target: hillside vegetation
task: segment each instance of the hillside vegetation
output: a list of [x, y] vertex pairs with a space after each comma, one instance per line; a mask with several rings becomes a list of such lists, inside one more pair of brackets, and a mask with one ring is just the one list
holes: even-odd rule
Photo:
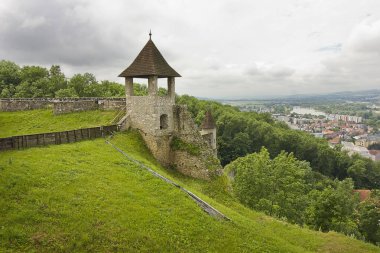
[[0, 112], [0, 138], [19, 135], [34, 134], [58, 131], [61, 131], [92, 127], [104, 125], [108, 125], [116, 115], [116, 111], [100, 111], [100, 110], [72, 113], [68, 114], [54, 115], [51, 109], [45, 109], [41, 110], [35, 110], [11, 112]]
[[212, 101], [203, 101], [187, 95], [183, 95], [177, 99], [177, 103], [186, 104], [196, 120], [198, 124], [202, 121], [206, 110], [211, 109], [215, 118], [218, 131], [217, 132], [218, 154], [223, 166], [226, 165], [240, 157], [260, 151], [263, 146], [269, 151], [271, 158], [275, 157], [283, 151], [290, 153], [291, 151], [297, 159], [309, 162], [311, 167], [315, 171], [332, 179], [336, 179], [342, 180], [348, 178], [352, 178], [356, 188], [376, 189], [380, 189], [380, 164], [366, 158], [356, 155], [350, 157], [347, 152], [342, 151], [340, 145], [332, 149], [326, 140], [317, 138], [310, 134], [302, 131], [291, 130], [285, 123], [275, 121], [270, 114], [261, 114], [253, 112], [241, 112], [237, 108]]
[[[317, 138], [306, 132], [291, 130], [285, 123], [274, 121], [269, 114], [260, 114], [253, 112], [241, 112], [237, 108], [221, 104], [214, 101], [204, 101], [185, 95], [177, 98], [178, 103], [186, 104], [198, 124], [202, 121], [206, 110], [211, 110], [216, 120], [217, 130], [218, 155], [223, 165], [227, 165], [236, 179], [233, 184], [234, 192], [245, 205], [252, 208], [297, 224], [325, 232], [333, 230], [380, 245], [380, 226], [378, 222], [380, 218], [380, 163], [357, 155], [350, 156], [346, 151], [342, 151], [339, 145], [331, 148], [326, 140]], [[352, 193], [356, 189], [372, 189], [370, 198], [362, 202]]]
[[0, 252], [70, 252], [75, 251], [170, 252], [353, 252], [379, 252], [377, 247], [333, 232], [327, 233], [312, 231], [282, 222], [243, 207], [226, 192], [223, 178], [210, 183], [185, 177], [159, 166], [147, 149], [138, 133], [134, 132], [118, 133], [111, 141], [133, 157], [184, 186], [206, 200], [232, 219], [232, 221], [223, 221], [217, 220], [206, 214], [187, 196], [176, 188], [153, 176], [125, 158], [102, 139], [62, 145], [3, 152], [0, 157]]

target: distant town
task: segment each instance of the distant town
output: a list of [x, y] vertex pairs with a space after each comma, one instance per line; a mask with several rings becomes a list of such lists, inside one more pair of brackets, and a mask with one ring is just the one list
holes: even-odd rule
[[346, 150], [350, 154], [356, 153], [376, 161], [380, 159], [380, 150], [368, 149], [370, 147], [380, 143], [380, 133], [375, 133], [373, 128], [363, 123], [362, 117], [346, 115], [332, 114], [325, 114], [327, 113], [317, 111], [311, 108], [303, 108], [299, 106], [295, 106], [289, 115], [279, 114], [272, 113], [272, 116], [277, 120], [285, 122], [290, 128], [308, 132], [318, 137], [327, 139], [331, 146], [342, 145], [342, 150]]
[[[289, 102], [257, 101], [223, 101], [223, 103], [236, 106], [242, 111], [254, 111], [260, 113], [269, 113], [275, 120], [286, 123], [292, 129], [308, 132], [318, 138], [323, 138], [327, 140], [332, 148], [341, 144], [341, 149], [347, 151], [349, 155], [357, 154], [375, 161], [380, 161], [380, 134], [378, 125], [380, 114], [380, 107], [379, 103], [356, 101], [357, 102], [348, 101], [337, 103], [336, 102], [329, 104], [315, 103], [311, 105], [306, 103], [306, 106], [298, 105], [293, 105]], [[331, 108], [344, 108], [345, 114], [331, 113], [326, 111], [339, 111], [340, 110], [331, 110]], [[364, 116], [351, 115], [347, 114], [347, 108], [355, 108], [355, 110], [349, 110], [350, 114], [361, 114]], [[327, 109], [324, 111], [318, 110], [318, 108]], [[356, 109], [358, 107], [362, 110]]]

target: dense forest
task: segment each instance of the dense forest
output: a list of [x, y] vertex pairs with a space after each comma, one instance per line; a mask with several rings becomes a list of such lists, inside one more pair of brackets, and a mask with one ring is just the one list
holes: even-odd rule
[[[201, 124], [206, 110], [211, 110], [217, 125], [217, 133], [218, 155], [227, 173], [231, 175], [233, 194], [244, 204], [249, 207], [300, 225], [323, 231], [333, 230], [357, 237], [375, 243], [380, 243], [380, 196], [376, 189], [380, 189], [380, 163], [355, 155], [351, 157], [338, 146], [331, 148], [325, 140], [316, 138], [308, 133], [289, 129], [287, 125], [273, 120], [270, 114], [261, 114], [253, 112], [241, 112], [235, 107], [221, 104], [217, 102], [200, 100], [190, 96], [177, 96], [177, 103], [187, 105], [197, 124]], [[93, 74], [76, 74], [69, 79], [62, 73], [59, 66], [54, 65], [49, 69], [37, 66], [27, 66], [21, 67], [11, 61], [0, 61], [0, 97], [12, 98], [33, 97], [124, 97], [124, 87], [119, 83], [107, 81], [97, 81]], [[371, 197], [362, 203], [353, 192], [354, 189], [373, 189]], [[135, 84], [135, 94], [139, 95], [146, 94], [147, 90], [146, 86]], [[166, 93], [161, 87], [160, 93]]]

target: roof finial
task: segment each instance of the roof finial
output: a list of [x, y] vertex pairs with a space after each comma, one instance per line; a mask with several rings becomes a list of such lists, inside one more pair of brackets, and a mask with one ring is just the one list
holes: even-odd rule
[[150, 41], [151, 39], [152, 33], [151, 32], [151, 28], [149, 33]]

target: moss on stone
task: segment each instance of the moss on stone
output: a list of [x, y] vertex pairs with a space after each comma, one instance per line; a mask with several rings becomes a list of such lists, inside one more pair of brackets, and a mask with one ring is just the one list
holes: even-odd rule
[[186, 142], [180, 138], [175, 136], [174, 136], [171, 141], [170, 146], [173, 150], [178, 150], [185, 151], [191, 155], [195, 156], [199, 156], [201, 153], [201, 148], [197, 145], [190, 143]]
[[209, 155], [208, 157], [207, 155], [206, 163], [207, 169], [210, 171], [215, 171], [222, 168], [221, 167], [219, 160], [215, 157], [211, 155]]

